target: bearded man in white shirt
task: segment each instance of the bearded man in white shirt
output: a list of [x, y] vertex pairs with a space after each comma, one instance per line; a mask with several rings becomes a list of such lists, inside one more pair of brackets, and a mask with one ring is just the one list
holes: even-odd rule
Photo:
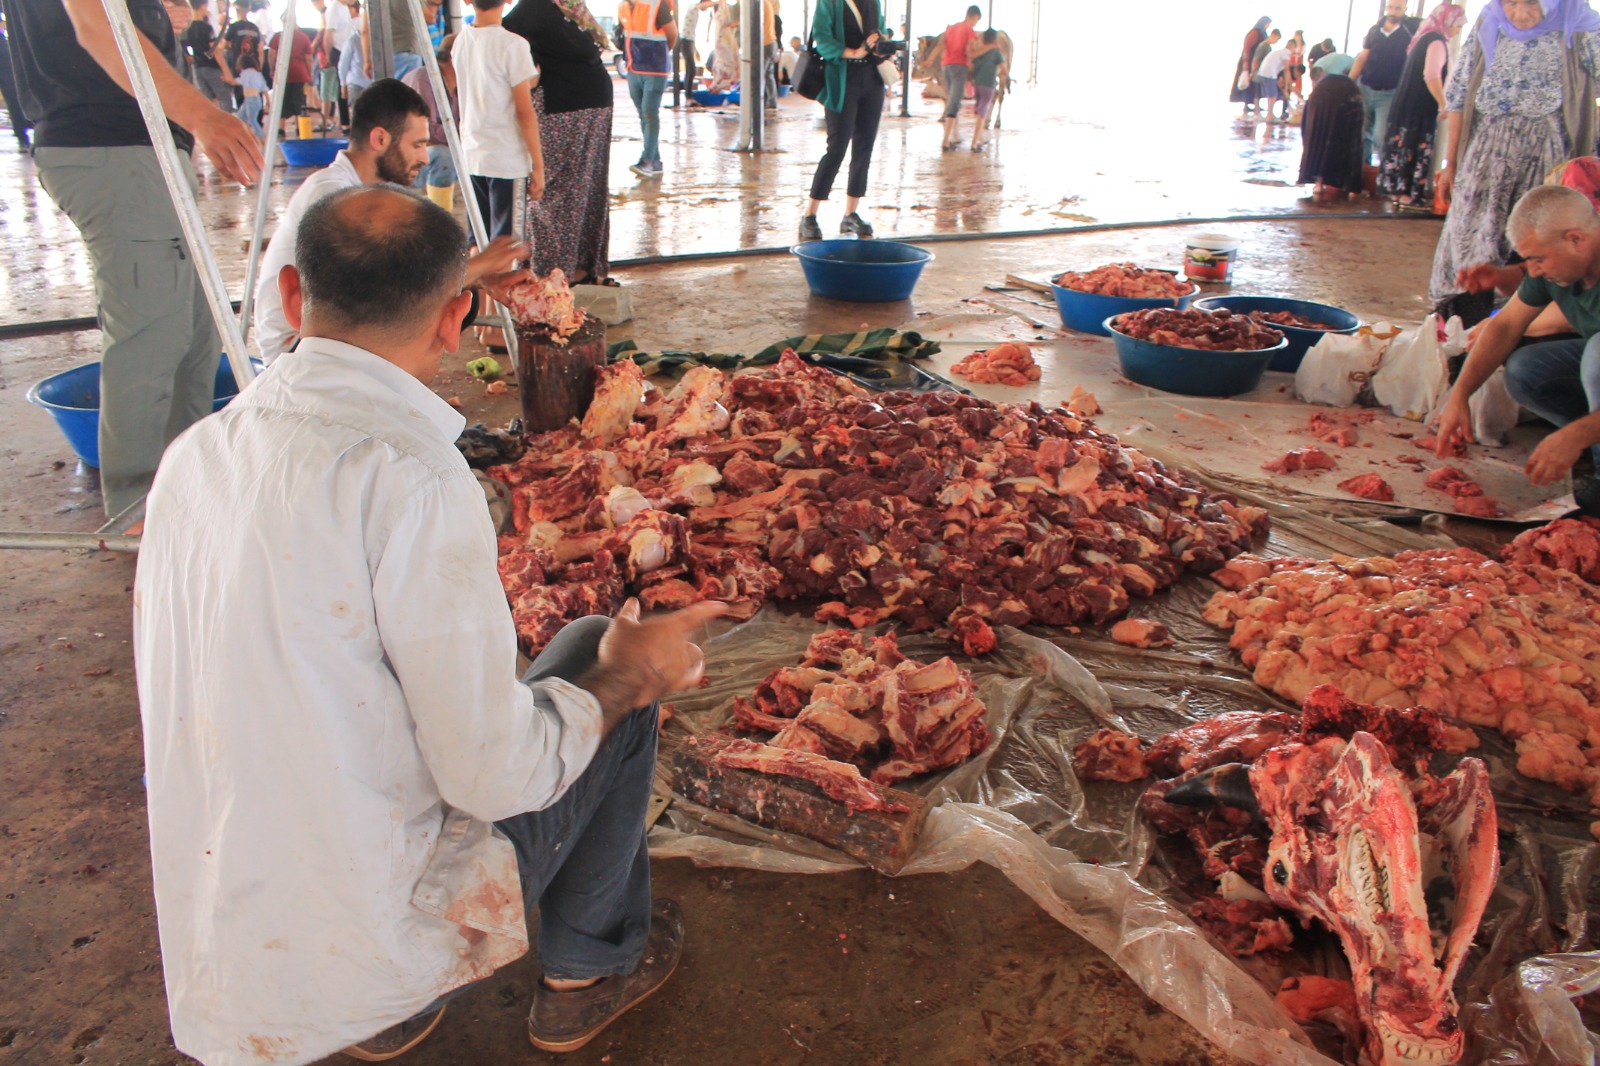
[[308, 207], [298, 231], [296, 265], [281, 275], [283, 307], [301, 337], [293, 357], [272, 366], [223, 412], [200, 422], [170, 446], [152, 490], [135, 588], [135, 652], [145, 739], [155, 898], [175, 1044], [209, 1066], [311, 1062], [340, 1050], [370, 1062], [406, 1052], [436, 1026], [447, 998], [528, 951], [525, 915], [538, 907], [541, 970], [529, 1019], [529, 1038], [542, 1049], [573, 1050], [660, 986], [677, 965], [684, 927], [675, 903], [651, 900], [644, 819], [654, 773], [658, 698], [699, 681], [704, 661], [688, 635], [722, 610], [712, 603], [642, 622], [632, 600], [613, 621], [591, 616], [565, 628], [519, 681], [515, 673], [516, 636], [496, 567], [496, 536], [478, 483], [454, 445], [465, 420], [427, 387], [444, 352], [456, 352], [467, 307], [465, 237], [440, 207], [390, 187], [340, 190]]

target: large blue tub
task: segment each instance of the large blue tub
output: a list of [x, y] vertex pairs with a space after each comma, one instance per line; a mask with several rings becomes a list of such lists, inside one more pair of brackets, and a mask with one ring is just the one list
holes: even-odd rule
[[326, 137], [328, 138], [285, 139], [278, 141], [278, 145], [288, 165], [292, 167], [325, 167], [332, 163], [339, 152], [347, 147], [349, 142], [344, 138]]
[[1195, 301], [1193, 307], [1214, 310], [1226, 309], [1238, 315], [1256, 311], [1272, 313], [1284, 311], [1310, 320], [1323, 322], [1335, 328], [1328, 331], [1273, 324], [1275, 328], [1284, 333], [1288, 341], [1287, 347], [1274, 358], [1268, 369], [1292, 373], [1297, 371], [1307, 351], [1329, 333], [1353, 334], [1362, 322], [1357, 315], [1335, 306], [1288, 298], [1238, 295], [1209, 296]]
[[1156, 308], [1169, 308], [1186, 309], [1199, 289], [1199, 285], [1191, 283], [1189, 294], [1174, 298], [1136, 298], [1089, 293], [1063, 287], [1052, 282], [1052, 288], [1059, 314], [1065, 328], [1092, 334], [1110, 335], [1104, 324], [1109, 317], [1126, 312]]
[[912, 245], [888, 240], [862, 240], [850, 238], [806, 242], [793, 247], [792, 252], [800, 261], [810, 290], [816, 295], [847, 302], [876, 303], [909, 299], [925, 266], [935, 258], [932, 253]]
[[[85, 465], [98, 468], [98, 417], [100, 402], [100, 362], [83, 365], [39, 381], [28, 390], [25, 398], [50, 412], [73, 451]], [[239, 388], [225, 354], [216, 374], [213, 412], [220, 410], [238, 394]], [[258, 374], [265, 368], [260, 360], [251, 359]]]
[[1113, 325], [1114, 315], [1104, 321], [1105, 330], [1112, 337], [1124, 375], [1133, 382], [1160, 390], [1194, 396], [1219, 397], [1242, 395], [1257, 389], [1269, 364], [1288, 344], [1287, 336], [1270, 349], [1235, 351], [1203, 350], [1140, 340], [1119, 332]]

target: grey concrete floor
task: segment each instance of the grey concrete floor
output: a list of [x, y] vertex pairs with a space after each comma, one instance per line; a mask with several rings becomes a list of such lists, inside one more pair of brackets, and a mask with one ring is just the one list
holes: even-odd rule
[[[657, 864], [658, 885], [684, 902], [692, 933], [686, 965], [670, 986], [568, 1062], [1091, 1063], [1219, 1064], [1233, 1062], [1147, 999], [1113, 966], [1045, 916], [992, 870], [895, 882], [867, 874], [813, 878], [702, 870], [673, 861]], [[6, 767], [0, 814], [0, 1063], [167, 1063], [185, 1061], [170, 1047], [150, 891], [137, 701], [128, 642], [132, 556], [7, 553], [0, 578], [0, 740]], [[1019, 97], [996, 153], [940, 155], [929, 115], [887, 126], [870, 202], [886, 234], [1038, 228], [1097, 219], [1290, 212], [1296, 191], [1246, 180], [1279, 180], [1297, 157], [1294, 132], [1245, 137], [1220, 113], [1171, 174], [1172, 158], [1067, 119], [1035, 118]], [[798, 333], [915, 321], [948, 323], [976, 339], [1028, 334], [1031, 327], [965, 302], [1008, 272], [1039, 275], [1116, 258], [1175, 264], [1189, 226], [940, 244], [913, 302], [889, 305], [840, 304], [807, 296], [794, 261], [785, 255], [634, 267], [619, 272], [633, 292], [636, 318], [610, 334], [660, 346], [737, 350]], [[733, 120], [710, 113], [673, 114], [659, 189], [626, 175], [629, 146], [614, 150], [615, 257], [784, 244], [819, 139], [811, 112], [787, 103], [773, 138], [784, 151], [752, 159], [726, 152]], [[1370, 317], [1419, 318], [1437, 223], [1337, 218], [1319, 214], [1230, 226], [1246, 243], [1234, 289], [1322, 298]], [[51, 422], [21, 396], [32, 381], [97, 356], [98, 334], [84, 331], [0, 342], [0, 528], [91, 530], [102, 520], [92, 472], [79, 469]], [[7, 257], [5, 322], [93, 313], [85, 262], [72, 229], [34, 185], [27, 160], [0, 151], [0, 255]], [[461, 1001], [438, 1035], [408, 1060], [427, 1065], [551, 1060], [523, 1043], [522, 1020], [533, 969], [525, 959]], [[204, 202], [227, 276], [237, 285], [250, 198], [207, 177]], [[516, 412], [515, 396], [487, 397], [456, 362], [434, 384], [476, 418], [499, 423]], [[281, 172], [277, 200], [303, 175]], [[632, 119], [619, 107], [619, 137], [626, 140]]]

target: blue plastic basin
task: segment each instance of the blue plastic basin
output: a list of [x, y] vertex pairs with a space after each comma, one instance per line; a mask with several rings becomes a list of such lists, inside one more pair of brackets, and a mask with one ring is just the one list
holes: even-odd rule
[[690, 93], [693, 101], [699, 105], [709, 107], [720, 106], [727, 102], [729, 94], [721, 92], [714, 92], [707, 90], [695, 90]]
[[349, 142], [346, 138], [324, 138], [288, 139], [278, 141], [278, 145], [288, 165], [292, 167], [324, 167], [332, 163], [339, 152], [347, 147]]
[[1283, 311], [1315, 321], [1324, 322], [1337, 328], [1328, 331], [1272, 324], [1286, 335], [1288, 347], [1272, 360], [1268, 369], [1292, 373], [1297, 371], [1307, 351], [1329, 333], [1350, 334], [1355, 332], [1361, 324], [1360, 318], [1352, 313], [1330, 305], [1286, 298], [1236, 295], [1205, 297], [1196, 301], [1193, 306], [1210, 310], [1226, 309], [1241, 314], [1253, 311], [1276, 312]]
[[[28, 390], [25, 398], [50, 412], [78, 459], [88, 466], [98, 468], [98, 418], [100, 402], [100, 362], [83, 365], [39, 381]], [[227, 358], [224, 354], [215, 377], [213, 412], [222, 410], [240, 391]], [[265, 368], [259, 359], [251, 359], [258, 374]]]
[[910, 244], [883, 240], [832, 239], [808, 242], [794, 246], [791, 251], [799, 259], [811, 293], [827, 298], [856, 303], [877, 303], [909, 299], [925, 266], [935, 258], [932, 253]]
[[1104, 321], [1105, 332], [1112, 337], [1124, 376], [1136, 383], [1169, 392], [1195, 396], [1218, 397], [1241, 395], [1258, 387], [1269, 364], [1289, 344], [1286, 336], [1272, 348], [1243, 351], [1214, 351], [1167, 345], [1136, 339], [1118, 331], [1112, 325], [1113, 315]]
[[1177, 298], [1131, 298], [1088, 293], [1062, 287], [1051, 282], [1061, 321], [1068, 328], [1082, 332], [1103, 335], [1110, 334], [1104, 323], [1108, 318], [1126, 312], [1154, 308], [1169, 308], [1186, 309], [1199, 289], [1199, 285], [1191, 283], [1189, 295]]

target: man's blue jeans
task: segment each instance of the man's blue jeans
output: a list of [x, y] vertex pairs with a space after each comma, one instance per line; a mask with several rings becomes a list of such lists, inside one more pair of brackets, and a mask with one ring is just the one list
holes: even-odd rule
[[[632, 972], [642, 957], [650, 925], [650, 870], [644, 823], [656, 767], [658, 710], [655, 704], [632, 713], [603, 740], [589, 767], [552, 806], [495, 823], [515, 846], [527, 910], [539, 907], [538, 952], [546, 978], [577, 980]], [[576, 680], [594, 665], [608, 618], [590, 615], [566, 626], [534, 661], [523, 682], [553, 677]]]
[[1389, 113], [1396, 90], [1376, 90], [1361, 83], [1359, 87], [1364, 103], [1363, 150], [1363, 164], [1371, 165], [1375, 143], [1380, 154], [1385, 140]]
[[667, 78], [659, 76], [629, 72], [627, 78], [630, 96], [640, 119], [643, 137], [643, 147], [640, 163], [660, 164], [661, 160], [659, 151], [660, 109]]
[[[1600, 333], [1586, 341], [1573, 339], [1531, 343], [1513, 352], [1506, 364], [1506, 386], [1511, 397], [1524, 407], [1557, 426], [1564, 426], [1600, 408]], [[1600, 444], [1590, 450], [1600, 466]]]

